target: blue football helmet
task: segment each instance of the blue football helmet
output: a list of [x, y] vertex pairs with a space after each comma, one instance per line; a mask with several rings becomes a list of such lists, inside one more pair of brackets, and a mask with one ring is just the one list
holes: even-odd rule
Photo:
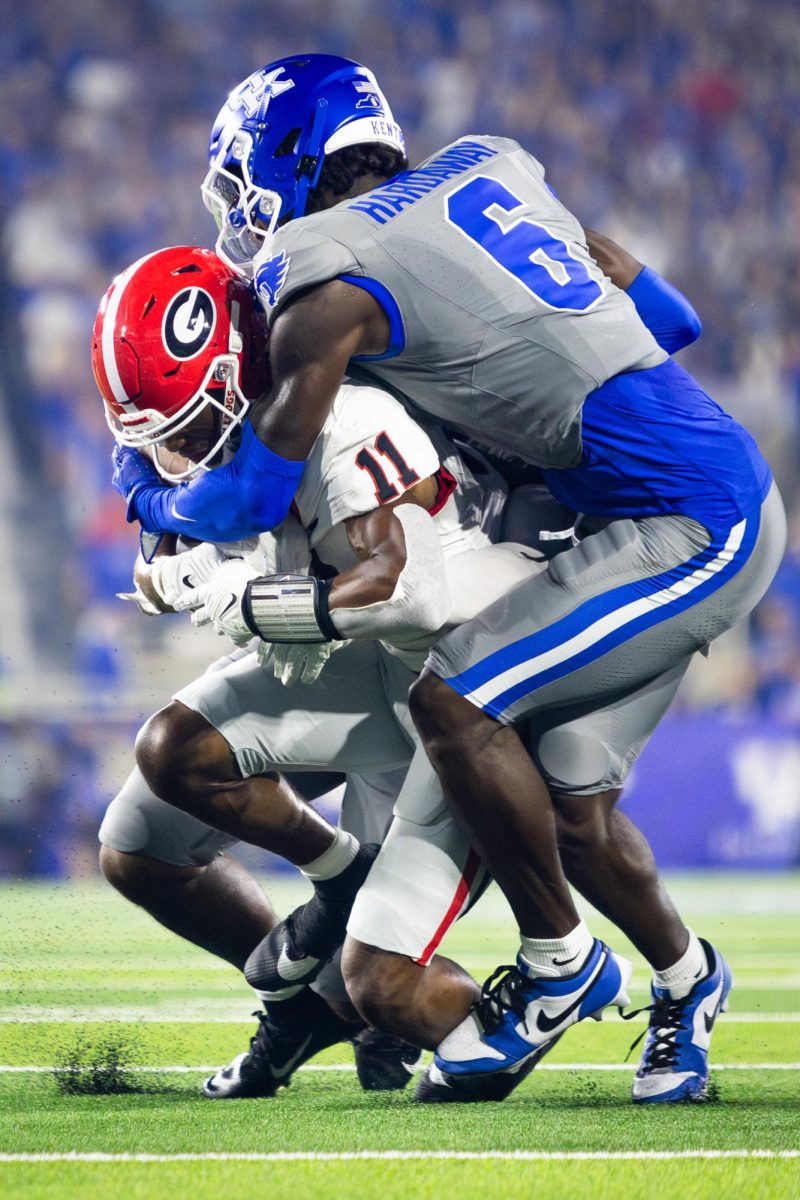
[[282, 58], [257, 71], [231, 92], [213, 127], [209, 147], [209, 171], [202, 186], [203, 201], [218, 225], [217, 253], [241, 271], [279, 224], [304, 215], [310, 189], [317, 185], [326, 156], [353, 144], [379, 142], [394, 147], [405, 155], [404, 137], [371, 71], [350, 59], [320, 53]]

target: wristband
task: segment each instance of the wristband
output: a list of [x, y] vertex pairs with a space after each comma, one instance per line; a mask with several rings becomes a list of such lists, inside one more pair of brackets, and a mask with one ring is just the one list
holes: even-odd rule
[[251, 580], [246, 586], [241, 606], [243, 619], [250, 630], [264, 641], [279, 644], [321, 643], [341, 639], [328, 613], [328, 595], [331, 582], [319, 580], [312, 576], [288, 574], [279, 574]]

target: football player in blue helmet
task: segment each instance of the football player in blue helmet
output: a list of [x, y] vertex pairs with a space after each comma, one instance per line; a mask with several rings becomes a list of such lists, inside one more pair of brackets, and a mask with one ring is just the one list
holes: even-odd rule
[[247, 269], [254, 254], [279, 225], [323, 207], [315, 191], [320, 185], [323, 168], [330, 157], [340, 151], [324, 181], [336, 197], [347, 195], [355, 179], [374, 174], [376, 182], [407, 167], [404, 137], [371, 71], [352, 60], [322, 53], [282, 58], [253, 73], [229, 95], [214, 124], [209, 145], [209, 171], [202, 186], [202, 196], [219, 229], [217, 252], [237, 269]]

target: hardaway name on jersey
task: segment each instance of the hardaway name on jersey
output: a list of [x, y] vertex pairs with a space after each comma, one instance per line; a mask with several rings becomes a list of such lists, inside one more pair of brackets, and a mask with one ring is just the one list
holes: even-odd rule
[[389, 385], [440, 421], [545, 467], [570, 467], [581, 460], [580, 414], [585, 395], [618, 373], [657, 365], [667, 357], [640, 319], [630, 298], [608, 280], [588, 253], [581, 225], [548, 189], [541, 164], [512, 140], [481, 136], [460, 139], [412, 171], [405, 172], [369, 193], [282, 227], [255, 261], [255, 283], [270, 320], [300, 290], [338, 278], [348, 279], [372, 293], [384, 307], [392, 329], [386, 354], [357, 360], [370, 376]]

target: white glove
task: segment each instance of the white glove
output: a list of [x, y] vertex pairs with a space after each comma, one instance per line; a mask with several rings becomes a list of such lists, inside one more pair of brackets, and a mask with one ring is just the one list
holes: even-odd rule
[[244, 646], [253, 639], [253, 633], [244, 622], [241, 606], [246, 587], [251, 580], [259, 577], [260, 573], [240, 559], [230, 559], [218, 566], [209, 582], [200, 590], [199, 605], [191, 615], [192, 625], [199, 626], [211, 623], [217, 635], [229, 637], [237, 646]]
[[228, 560], [215, 544], [202, 543], [185, 552], [171, 556], [163, 556], [153, 560], [150, 576], [151, 582], [156, 592], [170, 608], [178, 612], [194, 609], [201, 603], [201, 590], [210, 582], [220, 565]]
[[270, 643], [261, 641], [257, 649], [259, 665], [266, 669], [271, 663], [275, 678], [288, 688], [298, 682], [310, 684], [318, 679], [330, 655], [346, 643], [342, 641], [306, 644]]
[[128, 593], [120, 592], [116, 594], [117, 598], [129, 602], [135, 603], [143, 614], [150, 616], [159, 616], [163, 615], [162, 611], [156, 607], [150, 599], [137, 586], [135, 591]]

